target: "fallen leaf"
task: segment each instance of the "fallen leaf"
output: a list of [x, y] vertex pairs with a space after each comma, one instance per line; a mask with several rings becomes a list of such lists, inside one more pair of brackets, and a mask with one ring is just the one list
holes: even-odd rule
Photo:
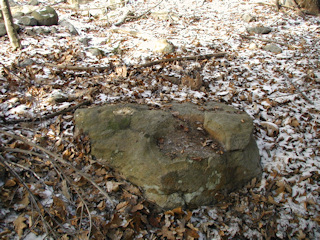
[[66, 181], [67, 180], [63, 180], [61, 184], [62, 184], [62, 193], [68, 200], [69, 202], [71, 199], [71, 195], [70, 195]]
[[12, 187], [16, 185], [17, 183], [15, 179], [11, 179], [7, 180], [4, 186], [7, 187]]
[[17, 233], [19, 237], [21, 237], [23, 233], [24, 228], [28, 227], [27, 226], [25, 223], [25, 221], [28, 219], [23, 215], [25, 214], [21, 214], [21, 216], [20, 214], [16, 220], [14, 220], [13, 225], [14, 223], [15, 230]]

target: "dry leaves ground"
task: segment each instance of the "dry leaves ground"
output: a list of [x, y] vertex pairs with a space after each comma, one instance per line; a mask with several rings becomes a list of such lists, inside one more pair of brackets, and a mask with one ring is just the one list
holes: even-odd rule
[[[81, 36], [72, 36], [61, 26], [51, 27], [51, 33], [34, 36], [29, 36], [24, 30], [19, 35], [25, 48], [20, 52], [11, 52], [7, 36], [0, 39], [1, 74], [0, 79], [1, 136], [0, 141], [1, 155], [0, 236], [4, 239], [24, 238], [35, 239], [35, 235], [57, 239], [320, 239], [319, 156], [319, 99], [320, 69], [319, 50], [320, 18], [315, 16], [300, 16], [294, 10], [282, 9], [279, 13], [271, 6], [257, 4], [250, 0], [208, 1], [151, 1], [131, 1], [125, 7], [107, 11], [108, 17], [98, 18], [91, 12], [68, 9], [68, 5], [55, 5], [60, 17], [68, 19], [77, 29]], [[73, 110], [82, 103], [92, 106], [116, 102], [135, 102], [157, 106], [172, 101], [190, 101], [200, 105], [208, 101], [222, 101], [244, 110], [254, 118], [256, 138], [259, 146], [264, 173], [261, 181], [254, 180], [241, 190], [222, 197], [218, 205], [191, 210], [175, 209], [164, 212], [145, 199], [140, 189], [126, 181], [115, 171], [90, 156], [90, 146], [88, 137], [74, 129]], [[267, 43], [258, 39], [251, 39], [240, 37], [247, 34], [246, 27], [253, 25], [264, 25], [272, 28], [272, 32], [262, 38], [278, 42], [284, 52], [275, 54], [262, 49]], [[177, 47], [173, 54], [162, 56], [143, 47], [149, 37], [156, 38], [167, 38]], [[225, 57], [200, 60], [166, 62], [148, 67], [134, 66], [159, 59], [198, 55], [218, 52], [227, 52]], [[107, 54], [95, 57], [88, 53], [88, 48], [78, 40], [91, 37], [90, 47], [97, 47]], [[136, 17], [118, 27], [129, 31], [114, 31], [114, 24], [118, 23], [127, 10], [131, 10]], [[169, 13], [168, 19], [160, 19], [147, 13], [150, 9]], [[242, 14], [255, 15], [255, 22], [247, 23], [242, 20]], [[94, 1], [88, 8], [102, 5], [98, 1]], [[31, 60], [32, 65], [22, 65]]]

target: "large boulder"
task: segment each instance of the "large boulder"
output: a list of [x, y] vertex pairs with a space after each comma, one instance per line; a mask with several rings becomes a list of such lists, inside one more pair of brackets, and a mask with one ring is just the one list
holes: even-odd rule
[[55, 10], [51, 7], [49, 6], [45, 6], [47, 7], [43, 8], [33, 11], [31, 15], [37, 20], [39, 25], [44, 26], [58, 25], [58, 15]]
[[212, 103], [200, 107], [190, 103], [174, 103], [161, 109], [154, 109], [144, 105], [132, 104], [117, 104], [85, 109], [78, 109], [75, 114], [75, 123], [77, 128], [89, 134], [92, 146], [92, 154], [99, 159], [120, 172], [130, 181], [143, 189], [147, 198], [166, 209], [182, 206], [191, 208], [211, 204], [216, 201], [215, 197], [217, 193], [225, 193], [241, 187], [253, 178], [260, 178], [261, 170], [259, 152], [255, 141], [252, 135], [253, 127], [252, 119], [245, 113], [224, 104]]

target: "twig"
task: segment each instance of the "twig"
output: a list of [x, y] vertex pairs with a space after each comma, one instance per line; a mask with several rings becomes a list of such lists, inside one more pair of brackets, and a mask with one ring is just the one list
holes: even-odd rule
[[146, 15], [150, 14], [152, 9], [153, 9], [160, 5], [163, 1], [163, 0], [160, 1], [160, 2], [143, 13], [137, 16], [131, 16], [132, 14], [132, 12], [128, 11], [122, 19], [118, 22], [113, 25], [118, 26], [119, 26], [125, 23], [129, 20], [129, 21], [134, 20], [141, 18]]
[[309, 99], [304, 92], [302, 92], [296, 84], [284, 73], [282, 73], [282, 74], [286, 80], [288, 80], [292, 85], [301, 95], [307, 102], [313, 105], [314, 105], [314, 102]]
[[95, 66], [97, 67], [89, 67], [77, 66], [69, 65], [57, 64], [47, 63], [39, 64], [39, 65], [43, 65], [48, 67], [52, 67], [54, 68], [66, 70], [81, 71], [95, 71], [95, 70], [99, 71], [103, 71], [107, 69], [109, 69], [109, 67]]
[[239, 35], [243, 38], [255, 40], [258, 40], [264, 42], [273, 43], [288, 47], [289, 49], [290, 45], [276, 41], [263, 38], [261, 38], [250, 36], [245, 35], [241, 34]]
[[[23, 136], [10, 133], [1, 129], [0, 128], [0, 133], [4, 134], [10, 137], [23, 142], [31, 146], [40, 150], [45, 153], [49, 156], [61, 163], [66, 165], [72, 169], [78, 174], [84, 178], [100, 191], [108, 200], [113, 208], [114, 206], [114, 204], [108, 194], [96, 183], [86, 174], [79, 170], [70, 163], [66, 161], [61, 157], [54, 153], [34, 143], [24, 137]], [[48, 159], [53, 163], [54, 163], [54, 160]]]
[[73, 111], [82, 106], [91, 104], [91, 101], [87, 100], [73, 106], [69, 107], [66, 108], [56, 112], [41, 116], [42, 117], [33, 118], [29, 118], [13, 120], [6, 120], [4, 117], [2, 118], [3, 124], [14, 124], [24, 122], [35, 122], [49, 119], [59, 115], [65, 114], [65, 113]]
[[198, 60], [209, 59], [215, 57], [222, 57], [226, 55], [228, 53], [224, 52], [219, 52], [221, 53], [208, 54], [204, 55], [190, 56], [174, 58], [161, 59], [156, 61], [149, 62], [144, 64], [134, 66], [134, 68], [141, 68], [148, 67], [162, 63], [169, 62], [179, 61], [192, 60]]

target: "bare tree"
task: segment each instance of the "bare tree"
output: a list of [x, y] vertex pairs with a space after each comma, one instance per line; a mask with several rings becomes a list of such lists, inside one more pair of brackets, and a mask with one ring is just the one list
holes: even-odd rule
[[19, 49], [21, 48], [21, 44], [16, 31], [14, 27], [13, 20], [8, 0], [1, 0], [1, 2], [2, 12], [5, 24], [6, 30], [10, 40], [11, 44], [14, 49], [14, 50]]

